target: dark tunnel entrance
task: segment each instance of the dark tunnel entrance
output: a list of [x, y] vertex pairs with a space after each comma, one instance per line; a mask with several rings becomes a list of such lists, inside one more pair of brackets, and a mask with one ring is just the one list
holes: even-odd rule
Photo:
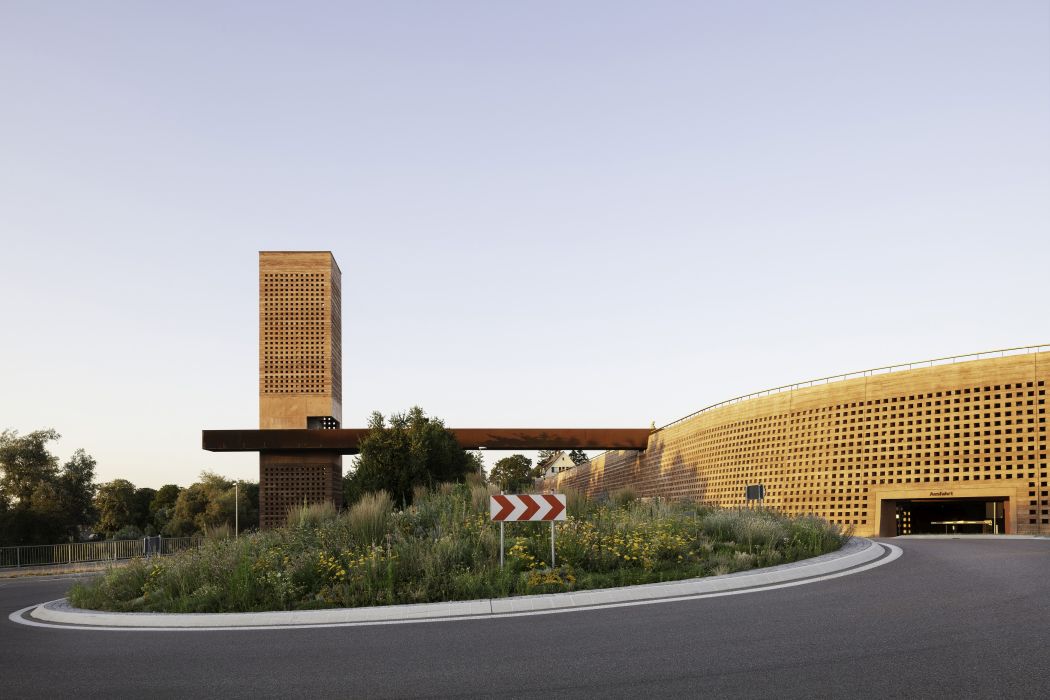
[[957, 498], [955, 499], [924, 499], [900, 500], [896, 502], [896, 535], [921, 534], [1002, 534], [1006, 532], [1006, 499], [970, 498]]

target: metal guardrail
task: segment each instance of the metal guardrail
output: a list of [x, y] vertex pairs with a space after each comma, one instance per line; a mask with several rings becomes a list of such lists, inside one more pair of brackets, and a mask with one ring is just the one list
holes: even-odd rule
[[945, 364], [953, 364], [959, 361], [968, 361], [1050, 351], [1050, 343], [1041, 345], [1025, 346], [937, 358], [876, 368], [815, 379], [777, 387], [736, 397], [708, 406], [660, 427], [656, 430], [663, 430], [683, 422], [708, 411], [750, 399], [846, 380]]
[[168, 555], [198, 546], [203, 539], [199, 537], [162, 538], [156, 537], [130, 540], [118, 540], [61, 544], [0, 547], [0, 569], [63, 565], [94, 562], [117, 561], [150, 555]]

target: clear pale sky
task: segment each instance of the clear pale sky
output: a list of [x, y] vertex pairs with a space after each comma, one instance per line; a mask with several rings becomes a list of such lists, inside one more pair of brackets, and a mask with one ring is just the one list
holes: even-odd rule
[[985, 349], [1050, 342], [1050, 5], [1045, 2], [534, 2], [235, 3], [3, 2], [0, 15], [0, 429], [57, 428], [61, 459], [83, 446], [98, 459], [98, 479], [125, 477], [142, 486], [192, 482], [202, 469], [256, 480], [256, 456], [204, 453], [201, 428], [257, 428], [257, 250], [332, 249], [343, 271], [344, 426], [417, 404], [456, 427], [647, 427], [742, 393], [840, 372]]

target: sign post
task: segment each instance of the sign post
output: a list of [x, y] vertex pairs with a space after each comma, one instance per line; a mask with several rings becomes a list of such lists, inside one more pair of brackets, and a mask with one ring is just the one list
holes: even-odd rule
[[551, 521], [551, 568], [555, 567], [555, 532], [554, 521], [563, 521], [567, 519], [566, 506], [567, 502], [565, 494], [506, 495], [501, 493], [490, 497], [490, 519], [500, 523], [500, 565], [502, 570], [504, 563], [504, 522], [534, 522]]
[[555, 528], [554, 521], [551, 521], [551, 569], [555, 568]]

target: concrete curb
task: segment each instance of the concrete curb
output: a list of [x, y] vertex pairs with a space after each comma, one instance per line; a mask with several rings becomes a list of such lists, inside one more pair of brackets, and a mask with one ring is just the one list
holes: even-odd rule
[[74, 609], [64, 598], [11, 614], [12, 621], [34, 624], [21, 616], [28, 610], [32, 619], [59, 626], [86, 628], [166, 629], [212, 629], [320, 626], [460, 619], [575, 610], [607, 606], [627, 605], [710, 595], [725, 595], [756, 590], [775, 585], [795, 585], [830, 575], [843, 575], [853, 569], [877, 566], [888, 553], [899, 555], [899, 550], [864, 538], [853, 538], [840, 551], [793, 563], [733, 574], [680, 581], [574, 592], [495, 599], [422, 604], [298, 611], [185, 614], [157, 613], [117, 613]]
[[1045, 540], [1050, 539], [1047, 535], [1025, 535], [1003, 534], [971, 534], [950, 533], [946, 534], [925, 534], [903, 535], [894, 539], [901, 541], [905, 541], [919, 539], [950, 539], [983, 540]]

